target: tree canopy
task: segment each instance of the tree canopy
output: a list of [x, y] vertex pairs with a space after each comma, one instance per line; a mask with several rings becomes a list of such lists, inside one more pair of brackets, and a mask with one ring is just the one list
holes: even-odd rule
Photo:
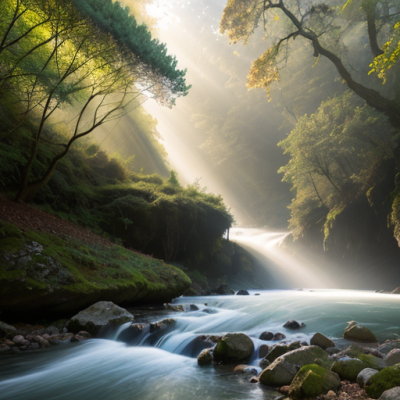
[[[400, 128], [400, 105], [395, 99], [386, 97], [369, 85], [355, 79], [345, 56], [348, 47], [346, 44], [351, 40], [345, 40], [346, 33], [349, 27], [359, 24], [364, 30], [374, 57], [380, 57], [383, 51], [378, 45], [378, 29], [383, 32], [383, 27], [397, 18], [400, 10], [400, 6], [397, 1], [375, 0], [369, 0], [351, 1], [349, 9], [343, 8], [344, 2], [337, 1], [331, 5], [303, 0], [288, 1], [284, 0], [229, 0], [225, 8], [220, 25], [220, 31], [228, 36], [232, 44], [242, 40], [245, 44], [253, 34], [258, 26], [262, 25], [265, 30], [265, 36], [271, 44], [261, 57], [254, 61], [248, 77], [248, 87], [253, 88], [264, 88], [268, 90], [272, 83], [279, 81], [279, 71], [285, 65], [293, 40], [302, 39], [309, 43], [315, 57], [325, 57], [333, 64], [341, 77], [346, 83], [350, 89], [367, 102], [370, 106], [387, 115], [394, 127]], [[358, 15], [349, 15], [351, 6], [356, 8]]]

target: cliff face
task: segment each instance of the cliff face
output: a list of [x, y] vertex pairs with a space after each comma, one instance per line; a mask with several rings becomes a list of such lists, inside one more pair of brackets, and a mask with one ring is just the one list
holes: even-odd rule
[[87, 244], [72, 238], [61, 238], [54, 235], [27, 230], [23, 231], [12, 224], [0, 223], [0, 313], [11, 319], [68, 315], [80, 310], [100, 300], [112, 301], [118, 304], [146, 304], [167, 302], [183, 293], [191, 284], [190, 280], [182, 271], [159, 260], [136, 253], [116, 245]]

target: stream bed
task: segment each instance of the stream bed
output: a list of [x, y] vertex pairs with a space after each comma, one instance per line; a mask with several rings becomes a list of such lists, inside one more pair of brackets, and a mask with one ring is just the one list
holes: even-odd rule
[[[30, 352], [0, 356], [0, 399], [5, 400], [34, 400], [38, 399], [99, 400], [163, 399], [168, 400], [247, 399], [274, 399], [278, 394], [276, 390], [249, 382], [249, 377], [232, 373], [234, 366], [198, 366], [196, 356], [200, 350], [196, 348], [195, 338], [201, 335], [216, 335], [231, 332], [244, 332], [254, 340], [256, 350], [250, 362], [251, 365], [258, 366], [259, 361], [257, 348], [262, 344], [274, 343], [257, 339], [263, 331], [281, 332], [286, 335], [286, 340], [308, 341], [316, 331], [332, 338], [338, 347], [347, 347], [350, 343], [341, 338], [347, 323], [354, 319], [374, 332], [380, 342], [400, 338], [400, 296], [361, 291], [339, 290], [271, 290], [267, 291], [250, 291], [250, 296], [222, 296], [182, 297], [175, 300], [174, 304], [197, 304], [199, 311], [160, 313], [159, 319], [172, 318], [177, 322], [164, 332], [144, 332], [131, 338], [128, 334], [129, 322], [104, 339], [97, 339]], [[304, 328], [292, 332], [282, 327], [289, 318], [307, 324]]]

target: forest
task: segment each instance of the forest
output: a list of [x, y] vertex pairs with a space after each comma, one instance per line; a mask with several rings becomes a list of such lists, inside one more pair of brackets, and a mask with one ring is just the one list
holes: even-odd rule
[[5, 400], [173, 400], [394, 400], [400, 397], [400, 0], [168, 0], [0, 0], [0, 397]]

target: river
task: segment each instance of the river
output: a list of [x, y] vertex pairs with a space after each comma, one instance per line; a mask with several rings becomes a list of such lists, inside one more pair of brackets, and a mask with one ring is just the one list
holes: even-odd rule
[[[96, 339], [39, 351], [0, 357], [0, 399], [5, 400], [67, 399], [104, 400], [162, 399], [168, 400], [233, 399], [272, 399], [277, 395], [276, 391], [249, 383], [248, 378], [232, 374], [233, 367], [198, 367], [194, 353], [196, 347], [189, 344], [200, 334], [221, 334], [227, 332], [243, 332], [251, 336], [257, 348], [263, 341], [257, 339], [262, 331], [282, 332], [290, 339], [309, 341], [313, 333], [320, 332], [332, 338], [340, 348], [347, 345], [341, 337], [348, 321], [355, 320], [369, 327], [381, 341], [398, 337], [400, 333], [400, 296], [380, 294], [366, 291], [330, 290], [270, 290], [266, 291], [250, 291], [250, 296], [233, 296], [181, 297], [174, 302], [178, 304], [191, 303], [198, 305], [199, 310], [190, 312], [163, 314], [160, 318], [172, 317], [177, 322], [166, 334], [144, 332], [140, 337], [120, 340], [129, 324], [127, 324], [107, 339]], [[285, 321], [292, 318], [305, 323], [306, 327], [298, 331], [289, 331], [282, 327]], [[260, 360], [256, 350], [250, 363], [257, 366]]]
[[[316, 331], [333, 339], [337, 346], [344, 348], [350, 344], [341, 338], [348, 321], [355, 320], [371, 329], [381, 342], [400, 337], [400, 295], [382, 294], [364, 290], [339, 290], [326, 288], [328, 282], [330, 286], [334, 281], [324, 270], [290, 255], [279, 245], [287, 233], [273, 233], [255, 229], [236, 229], [231, 231], [231, 239], [255, 251], [265, 267], [267, 277], [275, 274], [273, 282], [284, 282], [288, 286], [303, 289], [279, 290], [249, 290], [250, 296], [221, 296], [183, 297], [174, 300], [174, 304], [196, 304], [199, 310], [182, 312], [151, 311], [151, 320], [172, 318], [176, 321], [168, 330], [150, 333], [148, 329], [139, 334], [133, 334], [127, 323], [103, 339], [95, 339], [38, 351], [0, 356], [0, 400], [151, 400], [156, 399], [175, 400], [242, 399], [271, 400], [279, 394], [273, 389], [250, 383], [248, 377], [233, 374], [233, 366], [198, 366], [196, 358], [202, 348], [202, 342], [196, 339], [199, 335], [222, 334], [229, 332], [243, 332], [251, 337], [255, 345], [255, 351], [249, 364], [258, 367], [260, 360], [257, 350], [261, 344], [274, 344], [257, 339], [263, 331], [281, 332], [290, 340], [308, 341]], [[282, 327], [289, 318], [307, 324], [304, 328], [293, 332]], [[143, 310], [132, 309], [138, 320], [143, 317]]]

